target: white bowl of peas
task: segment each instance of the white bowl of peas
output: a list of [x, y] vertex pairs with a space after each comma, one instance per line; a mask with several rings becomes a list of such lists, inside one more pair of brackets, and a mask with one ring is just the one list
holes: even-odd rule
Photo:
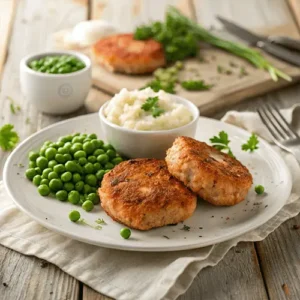
[[91, 85], [91, 61], [86, 55], [73, 51], [54, 51], [50, 52], [43, 52], [28, 56], [22, 59], [20, 63], [20, 80], [22, 92], [26, 100], [34, 105], [39, 110], [45, 113], [52, 114], [65, 114], [70, 113], [78, 109], [83, 105]]

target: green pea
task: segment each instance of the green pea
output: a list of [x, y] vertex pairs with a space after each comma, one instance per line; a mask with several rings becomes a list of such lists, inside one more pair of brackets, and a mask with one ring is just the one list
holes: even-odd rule
[[94, 204], [98, 204], [99, 202], [99, 197], [96, 193], [92, 192], [94, 193], [89, 193], [86, 199], [90, 201]]
[[61, 179], [63, 182], [67, 182], [71, 181], [72, 177], [72, 173], [68, 171], [66, 173], [65, 171], [62, 175], [61, 173]]
[[50, 190], [48, 186], [44, 184], [41, 184], [40, 186], [39, 184], [38, 191], [41, 196], [48, 196], [50, 194]]
[[255, 192], [259, 195], [263, 194], [265, 190], [263, 186], [262, 185], [259, 185], [255, 186]]
[[101, 168], [102, 170], [102, 165], [99, 163], [97, 162], [93, 164], [94, 168], [94, 172], [96, 172], [100, 170]]
[[42, 174], [42, 178], [44, 179], [48, 179], [48, 176], [50, 172], [51, 174], [52, 170], [51, 168], [47, 168], [43, 170]]
[[120, 231], [121, 238], [122, 236], [124, 239], [128, 239], [131, 235], [131, 230], [128, 228], [122, 228]]
[[50, 160], [54, 159], [56, 154], [57, 154], [57, 150], [55, 148], [51, 147], [49, 149], [48, 147], [45, 151], [45, 155], [48, 160]]
[[99, 149], [103, 147], [104, 143], [102, 140], [96, 140], [98, 139], [92, 141], [92, 142], [96, 149]]
[[113, 164], [109, 162], [105, 164], [104, 168], [108, 170], [109, 168], [109, 170], [114, 168], [114, 164]]
[[105, 170], [99, 170], [98, 172], [97, 170], [96, 176], [98, 180], [102, 180], [104, 175], [105, 175]]
[[80, 179], [82, 179], [80, 174], [78, 173], [74, 173], [73, 176], [73, 182], [76, 183], [80, 181], [82, 180]]
[[45, 152], [47, 148], [43, 146], [43, 147], [40, 148], [39, 155], [41, 156], [45, 156]]
[[63, 156], [66, 162], [67, 161], [72, 160], [72, 156], [68, 153], [67, 154], [63, 154]]
[[73, 204], [77, 204], [79, 202], [80, 198], [79, 192], [74, 190], [72, 191], [70, 191], [68, 195], [68, 201]]
[[29, 164], [29, 168], [35, 168], [36, 166], [36, 162], [32, 161], [30, 161]]
[[74, 144], [77, 143], [81, 143], [81, 145], [84, 139], [85, 138], [80, 136], [76, 136], [72, 139], [72, 143]]
[[78, 168], [77, 164], [73, 161], [69, 161], [67, 162], [66, 162], [65, 166], [67, 171], [71, 172], [74, 173], [72, 172], [77, 172]]
[[48, 160], [44, 157], [38, 157], [36, 161], [37, 167], [38, 167], [42, 170], [43, 170], [48, 167]]
[[105, 154], [105, 151], [102, 149], [96, 149], [93, 154], [93, 156], [96, 156], [97, 157], [102, 154]]
[[114, 150], [110, 149], [109, 150], [108, 149], [106, 153], [109, 157], [110, 158], [115, 158], [116, 156], [116, 152]]
[[112, 162], [115, 166], [116, 165], [122, 162], [124, 160], [120, 157], [115, 157], [117, 158], [112, 159]]
[[85, 183], [89, 185], [94, 187], [95, 186], [97, 185], [97, 177], [93, 174], [89, 174], [85, 176]]
[[78, 143], [74, 143], [71, 148], [70, 151], [73, 155], [74, 154], [78, 151], [82, 150], [83, 149], [83, 145], [82, 144], [77, 142]]
[[62, 181], [59, 179], [53, 179], [49, 182], [49, 186], [52, 191], [56, 192], [61, 189], [62, 189], [63, 185]]
[[36, 173], [36, 174], [41, 175], [42, 174], [42, 170], [38, 167], [33, 168], [35, 169]]
[[70, 135], [66, 135], [68, 136], [64, 136], [60, 137], [58, 141], [61, 142], [65, 143], [68, 142], [72, 141], [72, 138], [74, 138]]
[[60, 154], [65, 154], [69, 153], [68, 149], [64, 147], [59, 147], [61, 148], [58, 148], [57, 152]]
[[75, 190], [78, 190], [76, 191], [81, 192], [84, 188], [84, 182], [82, 181], [80, 181], [76, 183], [75, 186]]
[[93, 163], [97, 162], [97, 160], [96, 156], [89, 156], [87, 160], [89, 160], [87, 161]]
[[113, 146], [111, 144], [107, 143], [108, 144], [104, 144], [102, 148], [106, 151], [110, 149], [113, 150], [115, 150]]
[[55, 159], [58, 163], [62, 164], [66, 162], [65, 160], [65, 156], [64, 158], [63, 154], [57, 154], [55, 155]]
[[80, 157], [78, 160], [79, 164], [82, 166], [86, 164], [87, 163], [87, 159], [84, 157]]
[[92, 163], [88, 162], [89, 163], [85, 164], [83, 168], [85, 173], [88, 174], [90, 174], [94, 172], [94, 167]]
[[39, 186], [42, 179], [41, 175], [35, 175], [33, 178], [33, 183], [37, 186]]
[[28, 156], [30, 161], [34, 161], [35, 162], [39, 156], [39, 153], [31, 151], [32, 152], [29, 152]]
[[78, 150], [80, 151], [76, 151], [74, 154], [74, 159], [80, 160], [78, 159], [82, 158], [86, 158], [86, 152], [82, 150]]
[[77, 222], [80, 218], [81, 217], [79, 212], [80, 211], [74, 210], [70, 212], [69, 215], [69, 219], [73, 222]]
[[95, 149], [94, 145], [90, 142], [85, 142], [83, 145], [83, 150], [88, 154], [90, 154], [94, 152], [95, 150]]
[[54, 160], [52, 160], [48, 162], [48, 167], [53, 169], [55, 165], [56, 166], [58, 163]]
[[89, 142], [93, 141], [91, 139], [87, 138], [86, 137], [83, 141], [83, 143]]
[[109, 158], [107, 154], [102, 154], [97, 157], [97, 161], [102, 164], [104, 164], [108, 162], [109, 160]]
[[53, 171], [59, 174], [60, 174], [66, 171], [66, 169], [64, 165], [62, 164], [58, 164], [54, 166]]
[[74, 191], [74, 184], [70, 182], [65, 182], [64, 185], [64, 189], [68, 192], [72, 191], [73, 189]]
[[44, 184], [48, 186], [49, 185], [49, 181], [50, 180], [46, 179], [43, 178], [40, 183], [41, 185]]
[[62, 146], [59, 147], [63, 147], [69, 150], [69, 152], [72, 146], [72, 143], [70, 142], [66, 142], [64, 145], [62, 142]]
[[95, 187], [90, 187], [90, 193], [96, 193], [97, 192], [97, 188]]
[[58, 174], [55, 172], [53, 171], [49, 173], [48, 176], [49, 181], [53, 179], [58, 178]]
[[88, 200], [86, 201], [82, 204], [82, 208], [86, 211], [88, 212], [92, 210], [94, 207], [94, 206], [93, 202], [92, 202]]
[[112, 170], [108, 169], [106, 171], [105, 169], [105, 174], [110, 172]]
[[89, 138], [93, 140], [93, 139], [97, 139], [97, 136], [94, 132], [93, 134], [89, 134], [88, 137]]
[[88, 184], [84, 184], [83, 191], [84, 194], [89, 194], [91, 192], [91, 188]]

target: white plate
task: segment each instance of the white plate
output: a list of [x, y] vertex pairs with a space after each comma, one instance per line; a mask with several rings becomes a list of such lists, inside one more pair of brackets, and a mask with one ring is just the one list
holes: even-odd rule
[[[105, 247], [136, 251], [171, 251], [198, 248], [228, 240], [243, 234], [263, 224], [275, 215], [284, 205], [291, 191], [291, 177], [289, 171], [281, 157], [265, 142], [260, 140], [259, 150], [252, 153], [241, 151], [241, 146], [249, 137], [249, 133], [236, 127], [214, 120], [201, 117], [199, 121], [196, 138], [208, 142], [210, 137], [217, 134], [224, 129], [229, 135], [233, 152], [240, 161], [248, 167], [254, 178], [254, 184], [244, 202], [232, 207], [215, 207], [203, 201], [198, 201], [198, 206], [193, 216], [183, 223], [190, 226], [190, 231], [184, 231], [182, 223], [172, 226], [167, 226], [145, 232], [134, 230], [130, 239], [124, 240], [119, 234], [122, 225], [113, 221], [99, 206], [89, 213], [80, 208], [68, 203], [61, 202], [54, 199], [41, 197], [38, 193], [37, 188], [23, 176], [26, 168], [20, 168], [18, 164], [28, 165], [27, 155], [29, 151], [38, 149], [45, 140], [55, 140], [60, 136], [71, 133], [78, 132], [96, 133], [101, 138], [101, 130], [99, 124], [98, 114], [91, 114], [64, 121], [46, 128], [30, 137], [23, 142], [15, 149], [6, 162], [4, 170], [4, 182], [8, 192], [18, 207], [38, 222], [48, 228], [69, 237], [80, 241]], [[87, 226], [71, 222], [68, 218], [68, 213], [77, 208], [88, 222], [93, 223], [98, 218], [103, 218], [107, 223], [102, 230], [96, 230]], [[262, 196], [255, 195], [254, 186], [258, 184], [264, 185], [266, 193]]]

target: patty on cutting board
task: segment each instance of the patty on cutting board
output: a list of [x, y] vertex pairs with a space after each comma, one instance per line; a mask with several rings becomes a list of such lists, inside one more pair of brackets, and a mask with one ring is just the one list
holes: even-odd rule
[[93, 58], [96, 62], [112, 72], [117, 72], [131, 74], [143, 74], [150, 73], [166, 64], [164, 52], [161, 44], [151, 39], [143, 41], [139, 40], [134, 40], [133, 34], [118, 34], [116, 35], [107, 37], [100, 40], [92, 47]]
[[236, 159], [204, 143], [188, 137], [177, 137], [171, 147], [167, 152], [166, 161], [169, 172], [202, 198], [214, 205], [221, 206], [227, 206], [234, 205], [244, 200], [253, 182], [252, 176], [246, 167]]
[[164, 160], [150, 159], [133, 159], [121, 163], [104, 176], [99, 193], [101, 200], [101, 205], [107, 214], [115, 220], [128, 226], [129, 227], [141, 230], [148, 230], [152, 228], [159, 227], [184, 221], [192, 215], [196, 207], [197, 199], [196, 195], [187, 188], [178, 180], [169, 173], [166, 164]]

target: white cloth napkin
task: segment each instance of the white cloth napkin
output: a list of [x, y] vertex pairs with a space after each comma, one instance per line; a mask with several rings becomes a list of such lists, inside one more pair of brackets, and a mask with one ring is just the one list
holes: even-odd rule
[[[294, 182], [292, 192], [287, 203], [279, 213], [264, 225], [257, 229], [242, 236], [216, 245], [194, 250], [160, 253], [151, 253], [131, 252], [107, 249], [78, 242], [52, 232], [38, 224], [16, 208], [11, 199], [7, 195], [1, 182], [0, 185], [0, 243], [5, 246], [27, 255], [33, 255], [53, 263], [72, 276], [88, 285], [97, 291], [116, 299], [125, 300], [152, 300], [164, 299], [168, 300], [175, 299], [187, 290], [196, 276], [204, 267], [216, 265], [225, 255], [231, 247], [242, 241], [260, 241], [286, 220], [295, 216], [300, 212], [300, 185], [294, 183], [300, 181], [300, 168], [292, 155], [281, 152], [290, 169]], [[231, 123], [261, 135], [269, 140], [269, 136], [255, 113], [228, 112], [222, 121]], [[300, 111], [298, 106], [283, 112], [289, 120], [297, 113], [299, 121]]]

